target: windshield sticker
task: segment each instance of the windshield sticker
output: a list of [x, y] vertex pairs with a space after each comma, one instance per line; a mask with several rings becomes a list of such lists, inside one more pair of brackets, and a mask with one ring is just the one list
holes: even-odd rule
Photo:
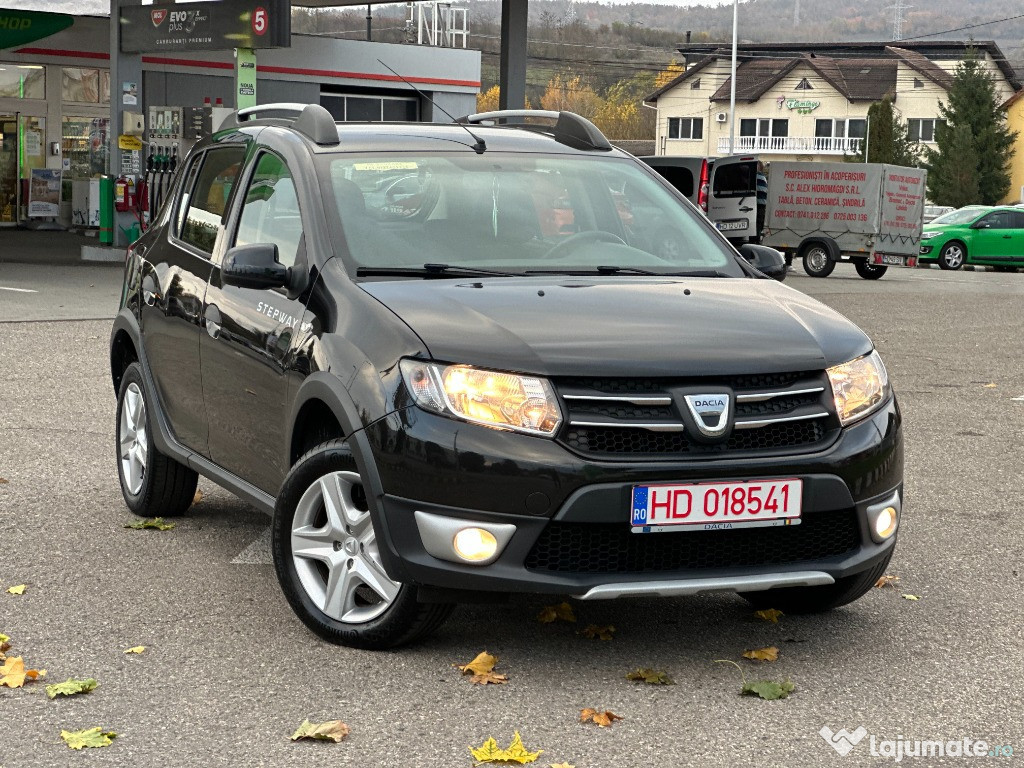
[[418, 163], [410, 161], [391, 161], [389, 162], [379, 162], [357, 163], [353, 165], [354, 170], [367, 171], [411, 170], [418, 169]]

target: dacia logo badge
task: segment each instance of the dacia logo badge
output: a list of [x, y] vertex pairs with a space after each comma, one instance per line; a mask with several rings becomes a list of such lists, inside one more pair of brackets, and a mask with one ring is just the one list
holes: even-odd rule
[[712, 394], [685, 395], [684, 399], [698, 429], [703, 436], [710, 438], [721, 437], [727, 431], [728, 425], [730, 394], [715, 393]]

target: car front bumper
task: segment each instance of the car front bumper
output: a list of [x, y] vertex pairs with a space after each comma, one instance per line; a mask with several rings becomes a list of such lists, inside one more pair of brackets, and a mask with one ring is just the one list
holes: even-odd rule
[[[777, 457], [669, 462], [600, 462], [581, 458], [553, 441], [469, 425], [413, 409], [395, 413], [366, 430], [381, 481], [375, 513], [382, 559], [390, 577], [405, 583], [456, 591], [553, 593], [595, 599], [633, 595], [680, 595], [714, 591], [755, 591], [768, 588], [827, 584], [870, 568], [890, 554], [898, 534], [878, 544], [870, 534], [868, 508], [898, 497], [898, 508], [902, 506], [903, 458], [901, 416], [894, 399], [869, 418], [843, 430], [836, 441], [820, 452]], [[793, 478], [803, 480], [802, 521], [798, 526], [636, 534], [629, 528], [632, 486], [660, 482]], [[485, 528], [514, 526], [498, 556], [486, 565], [473, 565], [437, 557], [437, 536], [423, 527], [425, 518], [458, 526], [474, 522]]]

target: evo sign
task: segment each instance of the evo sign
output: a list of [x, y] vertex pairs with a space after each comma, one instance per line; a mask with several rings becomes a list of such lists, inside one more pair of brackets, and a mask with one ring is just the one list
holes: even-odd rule
[[288, 47], [290, 43], [290, 0], [217, 0], [213, 2], [175, 4], [162, 6], [122, 6], [120, 10], [121, 51], [127, 53], [149, 53], [161, 51], [173, 52]]
[[48, 37], [73, 25], [74, 19], [72, 15], [0, 9], [0, 49], [16, 47]]

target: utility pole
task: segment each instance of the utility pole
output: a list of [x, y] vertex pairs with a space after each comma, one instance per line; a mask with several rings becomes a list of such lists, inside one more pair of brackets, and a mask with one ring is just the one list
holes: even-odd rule
[[366, 41], [372, 41], [372, 6], [368, 2], [367, 6], [366, 25]]
[[914, 6], [904, 5], [904, 0], [895, 0], [895, 5], [887, 7], [894, 11], [893, 21], [892, 36], [892, 41], [901, 41], [903, 37], [904, 12]]
[[735, 150], [735, 114], [736, 92], [737, 62], [737, 45], [738, 7], [738, 0], [733, 0], [733, 19], [732, 44], [730, 90], [730, 105], [729, 120], [730, 124], [729, 137], [729, 154], [732, 155]]

